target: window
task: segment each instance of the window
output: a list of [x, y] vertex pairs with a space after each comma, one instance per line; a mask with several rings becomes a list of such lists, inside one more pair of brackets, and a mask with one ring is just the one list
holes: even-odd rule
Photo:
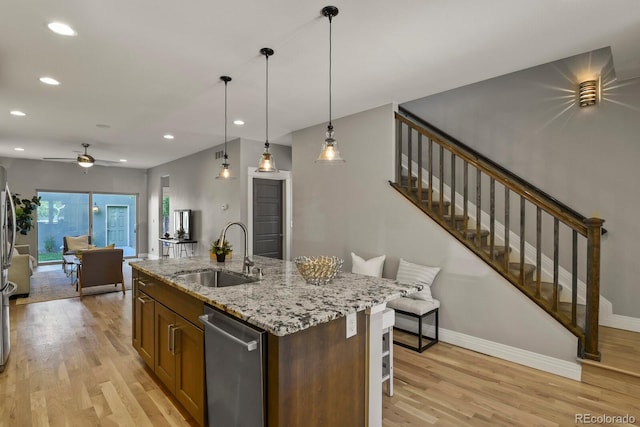
[[137, 248], [136, 230], [137, 224], [137, 195], [127, 194], [85, 193], [70, 193], [38, 191], [38, 195], [41, 199], [41, 205], [37, 211], [38, 243], [38, 263], [62, 261], [63, 241], [63, 236], [76, 236], [88, 234], [92, 236], [92, 243], [98, 246], [105, 246], [114, 242], [116, 247], [124, 249], [124, 256], [137, 256]]

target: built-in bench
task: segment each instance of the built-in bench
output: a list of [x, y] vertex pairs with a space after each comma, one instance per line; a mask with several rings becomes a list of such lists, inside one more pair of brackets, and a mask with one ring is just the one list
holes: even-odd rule
[[[422, 352], [438, 342], [438, 311], [441, 303], [436, 299], [432, 301], [427, 301], [414, 299], [407, 297], [402, 297], [388, 302], [387, 306], [395, 310], [396, 314], [399, 314], [417, 319], [417, 334], [413, 331], [402, 328], [398, 326], [398, 322], [396, 320], [394, 328], [403, 331], [412, 335], [417, 335], [418, 342], [417, 347], [411, 345], [394, 339], [393, 343], [398, 345], [421, 353]], [[433, 316], [434, 320], [435, 333], [433, 337], [423, 335], [423, 320], [429, 316]], [[427, 343], [423, 345], [424, 338], [428, 339]]]

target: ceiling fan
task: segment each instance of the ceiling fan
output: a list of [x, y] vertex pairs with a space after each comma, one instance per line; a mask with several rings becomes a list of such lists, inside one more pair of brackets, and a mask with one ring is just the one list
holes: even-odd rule
[[87, 149], [91, 144], [85, 143], [80, 144], [84, 147], [84, 153], [79, 153], [76, 158], [44, 158], [44, 160], [62, 161], [75, 162], [80, 166], [84, 168], [88, 168], [92, 167], [96, 163], [101, 165], [108, 166], [112, 164], [116, 164], [120, 162], [113, 161], [101, 160], [97, 160], [92, 156], [87, 153]]

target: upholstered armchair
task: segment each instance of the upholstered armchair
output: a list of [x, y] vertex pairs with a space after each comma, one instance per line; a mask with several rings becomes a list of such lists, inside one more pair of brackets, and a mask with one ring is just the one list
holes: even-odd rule
[[28, 296], [30, 292], [30, 280], [33, 268], [29, 245], [14, 245], [14, 253], [11, 265], [8, 270], [8, 280], [18, 285], [14, 295]]
[[[91, 245], [91, 235], [83, 235], [81, 236], [63, 236], [63, 255], [75, 255], [79, 252], [92, 248], [95, 245]], [[69, 273], [67, 263], [63, 256], [62, 267], [65, 273]]]
[[78, 273], [78, 289], [80, 298], [82, 298], [83, 292], [83, 288], [112, 284], [116, 287], [119, 282], [122, 286], [122, 292], [125, 293], [125, 287], [123, 275], [123, 249], [92, 249], [82, 253], [82, 258]]

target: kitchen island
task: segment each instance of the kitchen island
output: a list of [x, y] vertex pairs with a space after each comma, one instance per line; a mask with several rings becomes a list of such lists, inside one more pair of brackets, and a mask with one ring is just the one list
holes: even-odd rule
[[[256, 282], [220, 288], [207, 287], [180, 277], [184, 273], [217, 269], [242, 273], [242, 260], [234, 260], [221, 264], [204, 257], [189, 258], [153, 260], [131, 263], [134, 273], [134, 345], [145, 361], [159, 377], [183, 374], [183, 378], [171, 378], [168, 387], [201, 424], [205, 422], [203, 397], [198, 396], [198, 389], [204, 388], [202, 377], [198, 382], [198, 370], [204, 373], [203, 349], [199, 317], [207, 304], [267, 332], [266, 377], [266, 426], [314, 425], [321, 426], [381, 426], [381, 315], [387, 301], [412, 293], [420, 289], [419, 285], [401, 285], [392, 280], [375, 278], [343, 272], [330, 283], [323, 286], [310, 285], [300, 276], [294, 263], [257, 256], [254, 261], [263, 271], [264, 277]], [[355, 319], [354, 335], [347, 338], [347, 318]], [[183, 362], [185, 357], [194, 358], [189, 363]], [[162, 354], [165, 343], [169, 354]], [[175, 340], [175, 331], [179, 331], [179, 340]], [[182, 347], [176, 352], [176, 341]]]

